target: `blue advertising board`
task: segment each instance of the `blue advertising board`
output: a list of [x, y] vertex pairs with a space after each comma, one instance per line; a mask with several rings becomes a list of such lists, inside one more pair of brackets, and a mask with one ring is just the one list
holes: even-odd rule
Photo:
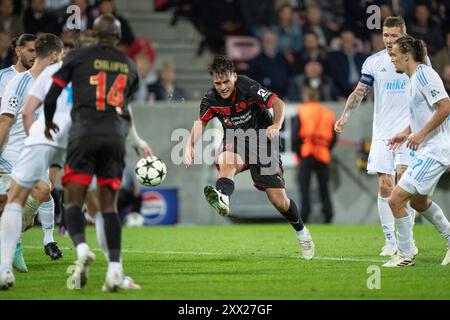
[[142, 200], [141, 213], [144, 218], [144, 226], [163, 225], [172, 225], [178, 223], [178, 197], [176, 188], [160, 188], [154, 187], [150, 188], [146, 187], [142, 187], [141, 190]]

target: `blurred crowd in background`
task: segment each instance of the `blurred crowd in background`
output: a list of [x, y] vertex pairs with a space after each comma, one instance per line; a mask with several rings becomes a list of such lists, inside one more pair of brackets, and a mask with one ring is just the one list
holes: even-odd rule
[[[381, 30], [367, 28], [366, 22], [369, 15], [366, 11], [368, 6], [374, 4], [379, 6], [382, 19], [390, 15], [402, 15], [406, 20], [408, 33], [425, 41], [433, 67], [443, 78], [446, 87], [450, 92], [450, 0], [433, 1], [413, 0], [374, 1], [346, 0], [200, 0], [152, 0], [155, 11], [173, 11], [172, 25], [178, 24], [179, 19], [189, 20], [204, 37], [198, 48], [199, 55], [206, 51], [227, 54], [234, 60], [238, 72], [252, 77], [287, 101], [302, 101], [302, 88], [311, 87], [319, 90], [321, 101], [344, 101], [359, 80], [361, 67], [367, 56], [384, 49]], [[22, 33], [50, 32], [59, 35], [66, 42], [74, 42], [78, 31], [68, 30], [65, 23], [68, 17], [65, 9], [70, 5], [78, 5], [81, 11], [80, 32], [91, 28], [95, 18], [102, 13], [113, 13], [121, 21], [122, 37], [120, 48], [136, 61], [142, 81], [135, 100], [151, 102], [168, 99], [190, 99], [189, 92], [178, 86], [176, 80], [176, 67], [174, 61], [163, 61], [157, 71], [155, 65], [157, 54], [150, 39], [135, 35], [128, 20], [117, 12], [114, 0], [0, 0], [0, 68], [7, 67], [13, 63], [14, 58], [10, 50], [11, 40]]]

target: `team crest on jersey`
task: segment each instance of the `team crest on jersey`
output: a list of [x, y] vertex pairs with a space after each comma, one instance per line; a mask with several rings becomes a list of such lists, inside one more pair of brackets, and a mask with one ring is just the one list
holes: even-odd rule
[[8, 102], [9, 106], [15, 109], [16, 108], [17, 108], [19, 104], [19, 100], [18, 97], [14, 96], [12, 98], [11, 96]]

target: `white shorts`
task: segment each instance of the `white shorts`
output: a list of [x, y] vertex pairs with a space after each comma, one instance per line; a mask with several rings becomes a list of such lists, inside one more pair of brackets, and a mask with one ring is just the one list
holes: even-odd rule
[[16, 183], [26, 188], [31, 189], [38, 181], [50, 182], [48, 175], [48, 171], [51, 164], [64, 162], [65, 149], [58, 148], [48, 145], [42, 144], [40, 145], [35, 145], [25, 146], [20, 155], [19, 160], [12, 172], [12, 177]]
[[448, 170], [449, 166], [445, 165], [434, 159], [423, 155], [418, 154], [414, 161], [410, 164], [398, 183], [401, 188], [410, 194], [431, 195], [441, 176]]
[[388, 144], [388, 140], [373, 140], [371, 144], [371, 148], [369, 154], [367, 169], [368, 174], [374, 174], [381, 173], [390, 175], [395, 176], [396, 172], [396, 165], [409, 165], [413, 159], [415, 154], [412, 150], [406, 148], [406, 143], [396, 150], [390, 150]]
[[10, 174], [0, 174], [0, 195], [7, 195], [8, 191], [10, 186], [11, 176]]

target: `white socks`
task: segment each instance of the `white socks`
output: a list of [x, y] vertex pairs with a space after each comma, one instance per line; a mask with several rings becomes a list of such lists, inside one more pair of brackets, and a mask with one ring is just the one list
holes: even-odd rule
[[413, 258], [413, 254], [411, 249], [413, 240], [413, 225], [409, 215], [403, 218], [395, 219], [395, 226], [397, 230], [397, 247], [400, 254], [401, 255], [407, 258]]
[[304, 228], [302, 230], [298, 231], [296, 231], [297, 239], [299, 239], [305, 237], [307, 234], [307, 229], [305, 225]]
[[408, 201], [406, 205], [406, 208], [411, 219], [413, 226], [415, 223], [415, 211], [416, 213], [415, 209], [412, 208], [409, 201]]
[[54, 201], [52, 197], [49, 201], [41, 203], [38, 209], [39, 213], [39, 219], [41, 223], [44, 234], [44, 238], [43, 241], [44, 245], [46, 245], [51, 242], [55, 242], [53, 237], [54, 223]]
[[82, 257], [89, 249], [89, 247], [86, 242], [85, 244], [84, 242], [82, 243], [81, 243], [76, 246], [76, 250], [78, 259]]
[[12, 203], [14, 204], [8, 204], [5, 206], [3, 214], [1, 218], [0, 236], [1, 250], [1, 263], [0, 267], [3, 269], [11, 270], [17, 244], [21, 235], [22, 227], [22, 206], [18, 204]]
[[432, 202], [429, 208], [423, 212], [421, 213], [425, 218], [427, 220], [432, 224], [434, 225], [441, 235], [443, 237], [447, 240], [449, 247], [450, 245], [450, 223], [444, 214], [442, 210], [436, 203]]
[[391, 209], [388, 202], [389, 198], [385, 198], [378, 195], [377, 205], [378, 207], [378, 211], [382, 228], [385, 235], [386, 242], [393, 243], [396, 241], [395, 236], [395, 226], [394, 217]]
[[94, 218], [95, 220], [95, 225], [97, 240], [104, 254], [107, 261], [109, 261], [109, 252], [108, 248], [105, 234], [104, 229], [104, 220], [102, 214], [99, 212], [97, 212]]

